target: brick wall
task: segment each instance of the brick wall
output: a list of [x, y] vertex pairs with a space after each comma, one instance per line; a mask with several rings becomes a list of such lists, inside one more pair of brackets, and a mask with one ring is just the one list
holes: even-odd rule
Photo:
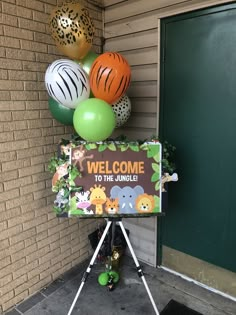
[[[48, 96], [44, 86], [44, 77], [47, 66], [53, 61], [62, 57], [55, 46], [48, 30], [48, 17], [52, 9], [58, 4], [56, 0], [1, 0], [0, 5], [0, 160], [0, 300], [0, 313], [10, 308], [52, 281], [67, 270], [88, 257], [91, 251], [87, 236], [99, 223], [95, 220], [78, 221], [73, 219], [57, 219], [52, 211], [52, 204], [55, 196], [51, 191], [51, 175], [47, 170], [48, 160], [56, 150], [56, 146], [60, 138], [72, 133], [72, 128], [62, 125], [53, 119], [48, 109]], [[79, 1], [88, 7], [96, 28], [96, 35], [94, 41], [94, 50], [101, 53], [102, 22], [102, 10], [99, 5], [99, 0]]]

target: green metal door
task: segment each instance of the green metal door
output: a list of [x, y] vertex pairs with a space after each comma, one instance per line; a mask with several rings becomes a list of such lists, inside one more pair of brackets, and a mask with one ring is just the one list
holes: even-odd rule
[[179, 182], [169, 185], [169, 206], [163, 224], [163, 244], [169, 247], [232, 271], [236, 272], [236, 104], [236, 4], [230, 4], [163, 19], [161, 25], [162, 47], [160, 129], [161, 139], [166, 140], [177, 147], [176, 159], [178, 170]]

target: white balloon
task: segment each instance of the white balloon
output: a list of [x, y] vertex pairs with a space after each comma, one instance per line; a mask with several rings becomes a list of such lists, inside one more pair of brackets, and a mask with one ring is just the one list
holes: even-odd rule
[[88, 78], [85, 72], [78, 63], [68, 59], [60, 59], [55, 61], [47, 68], [45, 76], [45, 82], [46, 88], [50, 96], [59, 103], [69, 108], [76, 108], [80, 102], [89, 98], [90, 92], [90, 87]]
[[116, 119], [116, 128], [120, 127], [126, 123], [130, 116], [131, 112], [131, 104], [130, 100], [126, 94], [125, 93], [119, 100], [113, 104], [112, 103], [113, 112], [115, 113]]

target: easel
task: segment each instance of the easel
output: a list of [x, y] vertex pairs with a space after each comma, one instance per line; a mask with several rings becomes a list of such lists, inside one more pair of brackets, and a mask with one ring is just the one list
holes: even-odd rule
[[136, 266], [138, 275], [142, 280], [147, 292], [151, 302], [156, 315], [159, 315], [159, 313], [151, 293], [149, 288], [147, 284], [142, 270], [140, 266], [129, 239], [125, 229], [123, 225], [122, 220], [121, 218], [109, 218], [107, 222], [107, 224], [99, 242], [90, 262], [82, 278], [80, 286], [77, 292], [69, 311], [67, 315], [71, 315], [76, 303], [79, 296], [91, 270], [93, 266], [100, 249], [108, 232], [110, 227], [112, 224], [116, 224], [116, 222], [118, 222], [130, 251]]

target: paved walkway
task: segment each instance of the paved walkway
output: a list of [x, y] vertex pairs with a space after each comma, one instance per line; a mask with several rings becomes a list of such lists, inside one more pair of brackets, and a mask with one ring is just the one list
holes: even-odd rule
[[[124, 315], [128, 314], [137, 315], [156, 315], [142, 281], [137, 274], [136, 267], [132, 259], [124, 256], [121, 266], [120, 274], [121, 278], [114, 291], [108, 291], [108, 289], [99, 285], [97, 280], [99, 273], [104, 271], [104, 266], [99, 264], [94, 266], [84, 286], [74, 309], [73, 314], [90, 315]], [[171, 299], [173, 299], [205, 315], [236, 315], [236, 303], [219, 295], [213, 293], [164, 270], [157, 268], [157, 269], [141, 263], [145, 278], [158, 308], [159, 312], [164, 308]], [[88, 265], [89, 261], [86, 261], [67, 273], [62, 277], [37, 294], [20, 304], [13, 310], [5, 314], [8, 315], [66, 315], [69, 310], [76, 293], [80, 285], [82, 276]]]

